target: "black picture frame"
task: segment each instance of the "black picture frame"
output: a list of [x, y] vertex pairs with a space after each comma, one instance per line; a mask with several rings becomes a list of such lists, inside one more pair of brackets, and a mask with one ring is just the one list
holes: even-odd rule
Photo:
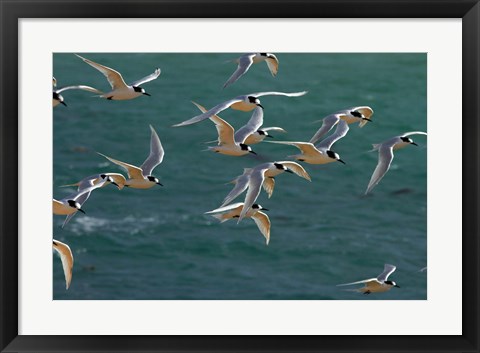
[[[32, 0], [28, 1], [0, 0], [1, 24], [0, 62], [1, 68], [0, 120], [1, 124], [0, 217], [1, 232], [0, 237], [0, 352], [213, 352], [424, 352], [479, 352], [479, 284], [478, 193], [480, 92], [479, 83], [480, 3], [476, 0], [392, 0], [344, 0], [329, 1], [315, 0], [250, 0], [246, 1], [234, 0], [167, 1], [155, 0], [145, 1]], [[463, 91], [462, 108], [463, 133], [462, 156], [463, 207], [462, 262], [463, 269], [462, 320], [463, 334], [459, 336], [198, 336], [28, 336], [18, 335], [18, 173], [18, 55], [18, 20], [22, 18], [179, 18], [191, 18], [315, 18], [462, 18], [462, 87]], [[442, 320], [442, 314], [438, 312], [438, 319]], [[435, 117], [446, 120], [452, 117]]]

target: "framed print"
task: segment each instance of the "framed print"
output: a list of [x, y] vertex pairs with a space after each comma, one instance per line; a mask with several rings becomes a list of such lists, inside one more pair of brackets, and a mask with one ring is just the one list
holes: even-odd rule
[[[2, 2], [2, 99], [1, 328], [1, 352], [54, 351], [140, 351], [292, 352], [425, 351], [478, 352], [478, 189], [479, 1], [436, 1], [328, 2], [319, 0], [306, 3], [260, 1], [253, 5], [245, 1], [143, 2], [122, 1]], [[53, 104], [47, 98], [52, 76]]]

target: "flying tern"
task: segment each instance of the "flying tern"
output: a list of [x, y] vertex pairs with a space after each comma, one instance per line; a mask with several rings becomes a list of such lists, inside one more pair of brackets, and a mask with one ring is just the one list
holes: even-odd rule
[[412, 139], [407, 136], [418, 134], [423, 135], [427, 135], [427, 132], [415, 131], [412, 132], [407, 132], [401, 135], [395, 136], [381, 143], [377, 144], [373, 144], [373, 150], [371, 151], [378, 150], [379, 152], [379, 157], [377, 165], [372, 175], [369, 183], [365, 192], [365, 195], [369, 193], [382, 179], [389, 169], [392, 161], [394, 157], [393, 151], [398, 149], [403, 148], [410, 144], [418, 146]]
[[153, 169], [163, 161], [164, 155], [164, 150], [158, 135], [152, 126], [150, 125], [151, 132], [150, 147], [150, 154], [141, 166], [139, 167], [114, 159], [98, 152], [101, 155], [113, 163], [118, 165], [126, 170], [128, 174], [128, 178], [123, 186], [140, 189], [147, 189], [152, 187], [155, 185], [162, 185], [157, 177], [153, 176], [152, 173]]
[[396, 287], [401, 288], [393, 281], [387, 280], [390, 275], [396, 270], [396, 266], [388, 264], [384, 264], [384, 270], [378, 277], [350, 283], [341, 284], [337, 286], [342, 286], [358, 284], [365, 284], [365, 286], [357, 289], [353, 289], [349, 291], [354, 291], [366, 294], [389, 291], [391, 288]]
[[127, 100], [136, 98], [142, 95], [151, 96], [139, 85], [149, 82], [158, 78], [161, 72], [161, 70], [157, 67], [153, 73], [139, 80], [133, 82], [129, 85], [126, 84], [121, 74], [116, 70], [94, 62], [79, 55], [74, 54], [88, 64], [102, 73], [107, 79], [111, 86], [112, 90], [106, 93], [102, 93], [100, 97], [110, 100]]
[[[269, 243], [270, 237], [270, 228], [271, 224], [268, 216], [260, 210], [269, 211], [258, 204], [253, 204], [248, 212], [246, 212], [244, 216], [247, 218], [252, 218], [255, 222], [260, 231], [266, 240], [266, 245], [270, 244]], [[209, 214], [217, 219], [222, 223], [231, 219], [239, 217], [242, 211], [243, 207], [243, 203], [236, 203], [227, 206], [218, 208], [209, 212], [205, 212], [205, 214]]]
[[[246, 145], [256, 144], [261, 142], [266, 137], [272, 137], [267, 131], [275, 131], [286, 132], [285, 130], [279, 127], [270, 127], [260, 128], [263, 123], [263, 111], [262, 114], [253, 114], [247, 124], [242, 127], [234, 133], [234, 138], [235, 142], [240, 143], [241, 141]], [[207, 112], [207, 109], [201, 105], [197, 103], [192, 101], [193, 104], [197, 106], [198, 109], [204, 113]], [[212, 116], [216, 119], [220, 118], [216, 115]], [[216, 142], [216, 140], [208, 142], [206, 143]], [[210, 119], [213, 121], [211, 116]]]
[[[55, 107], [59, 105], [59, 104], [63, 104], [64, 106], [68, 106], [65, 102], [64, 98], [60, 93], [67, 90], [71, 90], [74, 89], [87, 91], [92, 92], [98, 94], [103, 94], [103, 92], [92, 87], [84, 85], [74, 85], [72, 86], [68, 86], [53, 90], [53, 107]], [[53, 76], [52, 84], [53, 82], [53, 87], [55, 88], [57, 83], [56, 79]]]
[[97, 174], [87, 177], [76, 183], [72, 184], [62, 185], [64, 187], [77, 186], [80, 191], [82, 187], [86, 181], [92, 180], [93, 185], [100, 183], [105, 180], [105, 183], [101, 184], [104, 186], [111, 184], [115, 185], [120, 191], [125, 185], [126, 181], [125, 177], [121, 174], [117, 173], [100, 173], [102, 174]]
[[344, 120], [340, 120], [336, 123], [337, 127], [335, 132], [316, 145], [310, 142], [275, 141], [268, 141], [269, 143], [273, 143], [291, 145], [297, 147], [301, 152], [301, 154], [292, 155], [291, 158], [311, 164], [325, 164], [337, 161], [345, 164], [344, 160], [341, 160], [339, 155], [331, 149], [332, 145], [337, 141], [346, 135], [349, 129], [348, 125]]
[[336, 125], [340, 119], [345, 121], [349, 124], [359, 122], [359, 126], [362, 127], [368, 122], [371, 121], [371, 116], [373, 115], [373, 111], [370, 107], [366, 106], [361, 106], [359, 107], [354, 107], [342, 110], [335, 113], [329, 115], [322, 119], [322, 125], [309, 142], [314, 144]]
[[238, 64], [237, 69], [226, 82], [223, 87], [224, 88], [235, 82], [247, 72], [253, 63], [254, 64], [259, 63], [265, 61], [273, 77], [275, 77], [278, 71], [279, 62], [277, 58], [274, 54], [268, 53], [248, 53], [242, 55], [238, 58], [232, 61]]
[[228, 108], [247, 112], [252, 110], [259, 106], [263, 108], [258, 97], [270, 95], [278, 95], [290, 97], [297, 97], [305, 95], [307, 91], [301, 92], [287, 93], [281, 92], [263, 92], [253, 93], [246, 95], [241, 95], [223, 102], [215, 106], [206, 112], [185, 121], [178, 124], [172, 126], [177, 127], [184, 126], [200, 122], [214, 115], [215, 115]]
[[312, 181], [309, 175], [302, 166], [295, 162], [289, 161], [281, 161], [279, 162], [270, 162], [261, 164], [253, 168], [248, 168], [244, 169], [244, 173], [236, 178], [232, 183], [235, 183], [235, 186], [225, 198], [222, 204], [222, 207], [226, 205], [232, 201], [242, 193], [248, 189], [245, 199], [244, 206], [239, 216], [238, 223], [242, 220], [250, 209], [258, 197], [263, 186], [270, 198], [271, 194], [272, 195], [275, 184], [275, 176], [276, 176], [285, 172], [293, 173], [307, 180]]
[[53, 248], [60, 256], [64, 273], [66, 285], [66, 289], [68, 290], [71, 282], [74, 260], [72, 252], [68, 245], [57, 240], [53, 239]]
[[60, 200], [53, 199], [52, 204], [53, 214], [60, 215], [65, 215], [67, 216], [62, 226], [63, 228], [74, 215], [78, 211], [85, 213], [85, 212], [82, 208], [83, 204], [86, 202], [90, 195], [93, 190], [101, 187], [108, 181], [113, 182], [108, 177], [101, 181], [96, 184], [92, 184], [95, 178], [90, 179], [86, 178], [79, 183], [78, 191]]

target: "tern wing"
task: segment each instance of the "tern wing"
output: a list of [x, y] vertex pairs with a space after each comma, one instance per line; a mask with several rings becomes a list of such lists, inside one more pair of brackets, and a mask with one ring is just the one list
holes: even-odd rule
[[253, 59], [256, 55], [257, 54], [254, 53], [250, 54], [246, 54], [241, 56], [238, 60], [238, 64], [237, 68], [233, 74], [231, 76], [225, 83], [223, 87], [224, 88], [235, 82], [242, 76], [246, 73], [253, 63]]
[[340, 117], [336, 114], [332, 114], [328, 116], [324, 118], [323, 117], [323, 122], [321, 127], [320, 128], [309, 141], [310, 143], [314, 144], [337, 124], [340, 119]]
[[98, 94], [104, 94], [104, 92], [92, 87], [84, 85], [72, 85], [74, 86], [69, 86], [63, 87], [59, 89], [55, 90], [55, 92], [60, 93], [67, 90], [76, 89], [92, 92]]
[[338, 286], [342, 286], [358, 284], [364, 284], [362, 283], [366, 284], [373, 281], [377, 281], [377, 279], [375, 278], [369, 278], [371, 279], [367, 279], [359, 281], [347, 283], [341, 284], [336, 285]]
[[266, 131], [276, 131], [284, 133], [288, 132], [286, 130], [280, 127], [262, 127], [261, 130]]
[[244, 205], [241, 212], [237, 224], [243, 219], [254, 203], [260, 193], [262, 185], [264, 181], [265, 177], [265, 168], [260, 170], [253, 170], [250, 176], [248, 185], [248, 189], [245, 200]]
[[254, 133], [262, 126], [263, 122], [263, 108], [257, 106], [254, 110], [252, 115], [249, 121], [235, 133], [234, 138], [236, 143], [243, 143], [247, 138], [249, 136]]
[[266, 240], [266, 245], [270, 244], [269, 243], [270, 237], [270, 230], [271, 224], [268, 215], [260, 211], [258, 211], [251, 217], [255, 222], [261, 233], [262, 233]]
[[416, 134], [424, 135], [428, 135], [427, 134], [426, 132], [418, 131], [414, 131], [410, 132], [407, 132], [401, 135], [403, 137]]
[[244, 97], [246, 96], [240, 96], [236, 97], [221, 103], [215, 106], [209, 110], [203, 113], [192, 118], [177, 124], [173, 125], [173, 127], [177, 127], [189, 125], [202, 121], [228, 108], [235, 103], [243, 101]]
[[156, 68], [154, 72], [151, 74], [143, 78], [138, 80], [131, 83], [131, 86], [140, 86], [141, 84], [149, 82], [156, 79], [160, 76], [161, 72], [160, 68]]
[[[373, 114], [374, 113], [372, 108], [368, 106], [356, 106], [358, 107], [353, 107], [346, 109], [349, 111], [357, 111], [361, 113], [365, 118], [370, 119], [370, 118]], [[359, 122], [359, 127], [362, 127], [370, 121], [366, 120], [363, 120]]]
[[311, 182], [311, 178], [304, 168], [299, 164], [295, 162], [291, 161], [279, 161], [281, 162], [276, 162], [283, 165], [297, 175]]
[[227, 122], [216, 115], [209, 117], [209, 119], [215, 124], [218, 134], [218, 145], [234, 145], [235, 143], [234, 135], [235, 133], [234, 128]]
[[164, 156], [164, 150], [158, 135], [152, 126], [150, 125], [151, 132], [150, 151], [149, 155], [140, 168], [145, 176], [151, 175], [154, 168], [160, 164], [163, 160]]
[[342, 138], [346, 135], [349, 129], [348, 123], [343, 120], [341, 120], [337, 123], [337, 127], [334, 133], [329, 136], [316, 145], [315, 147], [320, 150], [324, 149], [326, 150], [330, 150], [332, 145], [337, 141]]
[[377, 278], [378, 281], [383, 283], [383, 282], [387, 280], [390, 274], [391, 274], [396, 270], [396, 266], [389, 264], [385, 264], [384, 266], [384, 270]]
[[250, 169], [243, 174], [235, 179], [235, 186], [230, 192], [224, 199], [221, 206], [223, 207], [232, 201], [247, 189], [251, 171]]
[[102, 73], [107, 79], [111, 86], [113, 90], [117, 89], [127, 87], [127, 85], [124, 81], [122, 75], [117, 71], [113, 69], [100, 64], [96, 63], [77, 54], [74, 54], [88, 64], [96, 69]]
[[243, 202], [239, 202], [241, 203], [236, 203], [221, 207], [207, 212], [205, 212], [205, 214], [209, 214], [222, 212], [229, 211], [238, 207], [239, 207], [243, 206]]
[[263, 185], [263, 188], [268, 195], [268, 199], [269, 198], [272, 196], [275, 185], [275, 179], [272, 177], [269, 177], [265, 178], [262, 187]]
[[53, 239], [53, 248], [57, 251], [60, 256], [64, 273], [66, 284], [66, 289], [68, 289], [70, 285], [72, 277], [72, 272], [74, 261], [73, 255], [71, 250], [68, 245], [57, 240]]
[[118, 165], [126, 170], [129, 178], [134, 179], [144, 179], [143, 173], [142, 169], [130, 164], [126, 163], [120, 161], [107, 156], [101, 153], [97, 152], [100, 155], [104, 157], [110, 161], [111, 162]]
[[[218, 135], [218, 145], [227, 144], [235, 144], [235, 138], [234, 140], [235, 133], [234, 128], [227, 122], [216, 115], [210, 117], [211, 121], [215, 123], [217, 129]], [[191, 102], [198, 107], [197, 108], [204, 113], [207, 112], [205, 107], [193, 101]]]
[[366, 190], [365, 195], [369, 193], [380, 181], [382, 179], [389, 169], [394, 156], [393, 151], [393, 146], [389, 144], [390, 145], [379, 145], [379, 159], [376, 167], [372, 175], [369, 183]]
[[302, 96], [308, 93], [308, 91], [294, 92], [290, 93], [271, 91], [267, 92], [260, 92], [254, 93], [247, 95], [250, 96], [259, 97], [269, 95], [278, 95], [292, 97], [297, 97]]
[[317, 153], [319, 152], [312, 143], [307, 142], [303, 142], [283, 141], [266, 141], [264, 142], [271, 143], [280, 144], [291, 145], [297, 147], [301, 152], [306, 154]]
[[275, 55], [271, 54], [270, 55], [266, 60], [266, 63], [273, 77], [274, 77], [277, 75], [278, 71], [279, 62]]

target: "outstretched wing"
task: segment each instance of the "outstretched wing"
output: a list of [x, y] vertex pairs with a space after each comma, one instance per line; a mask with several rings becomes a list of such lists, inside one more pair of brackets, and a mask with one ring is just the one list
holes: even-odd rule
[[215, 106], [209, 110], [203, 113], [192, 118], [177, 124], [173, 125], [173, 127], [177, 127], [189, 125], [199, 122], [211, 117], [228, 108], [235, 103], [242, 101], [244, 96], [240, 96], [236, 97], [221, 103]]
[[221, 206], [223, 207], [232, 201], [247, 189], [250, 176], [250, 175], [252, 171], [251, 169], [246, 169], [242, 175], [238, 176], [235, 180], [235, 186], [226, 197], [225, 197]]
[[396, 266], [389, 264], [385, 264], [384, 266], [384, 270], [377, 278], [377, 279], [379, 282], [383, 282], [387, 280], [390, 274], [391, 274], [396, 270]]
[[311, 182], [311, 178], [304, 168], [299, 164], [295, 162], [291, 161], [279, 161], [281, 162], [276, 162], [283, 165], [297, 175]]
[[164, 157], [164, 150], [158, 135], [152, 126], [150, 125], [151, 132], [150, 151], [149, 155], [140, 168], [143, 171], [143, 175], [146, 176], [151, 175], [154, 168], [162, 162]]
[[417, 134], [426, 135], [428, 134], [426, 132], [418, 131], [413, 131], [411, 132], [407, 132], [401, 135], [401, 136], [405, 137], [406, 136]]
[[131, 83], [131, 86], [140, 86], [141, 84], [149, 82], [156, 79], [160, 76], [161, 72], [160, 68], [156, 68], [154, 72], [151, 74], [143, 78], [138, 80]]
[[330, 150], [332, 145], [337, 141], [342, 138], [346, 135], [349, 129], [348, 123], [343, 120], [341, 120], [336, 124], [337, 126], [335, 132], [328, 137], [323, 140], [315, 146], [317, 149], [322, 150]]
[[266, 245], [270, 244], [269, 243], [270, 237], [270, 230], [271, 224], [268, 215], [260, 211], [258, 211], [251, 217], [255, 222], [261, 233], [262, 233], [266, 240]]
[[292, 97], [297, 97], [302, 96], [308, 93], [308, 91], [294, 92], [290, 93], [271, 91], [267, 92], [260, 92], [254, 93], [247, 95], [250, 96], [259, 97], [269, 95], [278, 95]]
[[254, 203], [258, 196], [260, 192], [265, 176], [265, 169], [258, 170], [253, 170], [250, 176], [248, 185], [248, 189], [244, 204], [237, 223], [238, 223], [243, 219]]
[[360, 284], [365, 283], [365, 284], [373, 281], [377, 281], [377, 279], [375, 278], [369, 278], [371, 279], [367, 279], [359, 281], [347, 283], [341, 284], [336, 285], [339, 286], [344, 286], [349, 285]]
[[70, 285], [72, 277], [72, 272], [74, 261], [73, 255], [71, 250], [68, 245], [57, 240], [53, 239], [53, 248], [57, 251], [60, 256], [64, 273], [66, 284], [66, 289], [68, 289]]
[[144, 179], [143, 173], [142, 169], [130, 164], [123, 162], [120, 161], [107, 156], [99, 152], [96, 152], [100, 155], [106, 158], [111, 162], [118, 165], [126, 170], [129, 178], [134, 179]]
[[96, 63], [77, 54], [74, 54], [88, 64], [93, 67], [99, 71], [106, 77], [112, 88], [113, 89], [123, 88], [127, 86], [123, 79], [122, 75], [117, 71], [113, 69], [100, 64]]
[[242, 127], [234, 134], [235, 142], [240, 143], [244, 143], [248, 136], [254, 133], [262, 126], [263, 122], [263, 108], [257, 106], [254, 110], [252, 115], [247, 124]]
[[324, 118], [323, 117], [323, 122], [321, 127], [320, 128], [309, 141], [310, 143], [314, 144], [329, 131], [337, 124], [340, 119], [338, 115], [336, 114], [332, 114], [328, 116]]
[[365, 192], [365, 195], [369, 193], [380, 181], [382, 179], [389, 169], [394, 156], [393, 151], [393, 146], [389, 145], [385, 146], [380, 144], [379, 151], [379, 159], [376, 167], [372, 175], [369, 183]]
[[232, 204], [225, 206], [223, 206], [219, 208], [206, 212], [205, 213], [205, 214], [209, 214], [223, 212], [232, 210], [240, 206], [243, 206], [243, 202], [238, 203]]
[[279, 62], [276, 56], [272, 54], [268, 54], [268, 56], [266, 60], [266, 63], [273, 77], [274, 77], [277, 75], [278, 71]]
[[225, 83], [223, 87], [224, 88], [235, 82], [248, 71], [248, 70], [253, 63], [253, 58], [254, 58], [256, 54], [254, 53], [250, 53], [252, 54], [246, 54], [241, 56], [238, 60], [238, 64], [237, 68], [233, 74], [231, 76]]
[[76, 85], [72, 86], [69, 86], [63, 87], [59, 89], [55, 90], [55, 92], [60, 93], [67, 90], [75, 89], [87, 91], [102, 95], [104, 92], [92, 87], [84, 85]]

